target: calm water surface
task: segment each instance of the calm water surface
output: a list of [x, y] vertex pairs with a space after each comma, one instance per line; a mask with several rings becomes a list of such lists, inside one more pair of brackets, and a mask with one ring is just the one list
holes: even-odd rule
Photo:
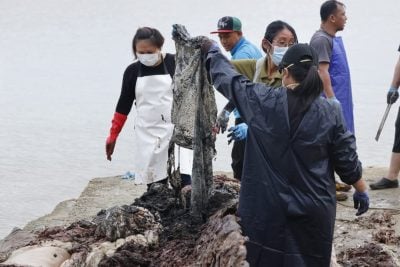
[[[322, 1], [310, 0], [251, 1], [239, 6], [228, 0], [216, 1], [173, 0], [165, 1], [113, 1], [43, 0], [31, 1], [0, 0], [0, 126], [0, 146], [2, 150], [0, 158], [0, 238], [4, 237], [15, 226], [22, 227], [29, 221], [50, 212], [58, 202], [77, 197], [91, 178], [122, 174], [129, 170], [134, 149], [132, 142], [132, 115], [119, 138], [112, 163], [105, 160], [104, 144], [119, 93], [123, 71], [133, 61], [130, 45], [134, 33], [139, 26], [151, 26], [159, 28], [166, 38], [164, 51], [174, 52], [174, 45], [170, 38], [171, 24], [178, 23], [185, 24], [192, 35], [205, 35], [216, 38], [208, 33], [215, 29], [217, 20], [224, 15], [234, 15], [241, 18], [245, 37], [259, 45], [267, 24], [273, 20], [282, 19], [294, 26], [301, 42], [308, 42], [311, 36], [319, 26], [319, 7]], [[394, 131], [393, 127], [398, 103], [391, 112], [378, 144], [373, 140], [385, 107], [385, 95], [393, 74], [393, 68], [398, 56], [400, 21], [398, 14], [400, 4], [399, 0], [373, 1], [351, 0], [347, 5], [348, 22], [342, 35], [347, 49], [352, 77], [355, 111], [356, 133], [360, 157], [365, 166], [387, 166], [390, 154]], [[218, 170], [230, 170], [230, 151], [225, 136], [220, 136], [217, 145], [218, 152], [214, 168]], [[222, 107], [227, 101], [218, 94], [218, 107]]]

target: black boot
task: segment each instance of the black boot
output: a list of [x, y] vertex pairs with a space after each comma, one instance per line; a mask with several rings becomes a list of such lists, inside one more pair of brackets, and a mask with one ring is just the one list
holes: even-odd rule
[[370, 184], [370, 188], [373, 190], [377, 190], [391, 188], [396, 188], [399, 186], [397, 178], [396, 180], [390, 180], [384, 177], [378, 181], [378, 182]]

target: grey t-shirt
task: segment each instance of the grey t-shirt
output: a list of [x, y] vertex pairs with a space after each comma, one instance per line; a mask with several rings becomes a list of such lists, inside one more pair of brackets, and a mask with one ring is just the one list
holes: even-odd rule
[[318, 54], [319, 58], [319, 62], [330, 63], [330, 59], [332, 54], [333, 42], [333, 36], [330, 35], [321, 29], [320, 29], [315, 32], [310, 41], [310, 46], [314, 48]]

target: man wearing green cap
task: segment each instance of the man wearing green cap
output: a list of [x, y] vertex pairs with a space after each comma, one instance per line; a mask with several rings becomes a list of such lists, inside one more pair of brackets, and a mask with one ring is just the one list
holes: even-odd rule
[[[242, 24], [238, 18], [230, 16], [225, 16], [218, 21], [217, 30], [210, 33], [217, 33], [221, 43], [225, 50], [231, 53], [231, 60], [246, 59], [259, 59], [263, 56], [258, 48], [243, 37], [242, 30]], [[242, 172], [245, 146], [245, 140], [236, 140], [234, 142], [231, 155], [232, 159], [232, 168], [234, 177], [240, 180]], [[236, 107], [233, 111], [235, 118], [235, 126], [230, 128], [229, 131], [233, 132], [234, 131], [244, 135], [247, 131], [247, 125], [243, 121]], [[219, 116], [228, 122], [229, 118], [230, 112], [225, 109], [223, 109]]]
[[219, 28], [215, 31], [211, 32], [212, 34], [217, 33], [221, 43], [225, 50], [231, 53], [232, 60], [239, 59], [258, 59], [262, 57], [260, 50], [253, 44], [248, 41], [243, 37], [241, 21], [238, 18], [230, 16], [226, 16], [219, 19], [217, 27]]

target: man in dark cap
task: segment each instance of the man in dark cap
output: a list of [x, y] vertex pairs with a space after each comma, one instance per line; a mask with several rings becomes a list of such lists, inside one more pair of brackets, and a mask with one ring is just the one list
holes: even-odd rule
[[241, 21], [238, 18], [230, 16], [227, 16], [220, 18], [217, 25], [218, 29], [210, 33], [214, 34], [218, 34], [221, 44], [226, 51], [230, 52], [233, 60], [238, 59], [258, 59], [262, 57], [260, 50], [253, 44], [248, 41], [243, 37]]
[[[256, 46], [245, 39], [242, 33], [242, 26], [241, 22], [238, 18], [230, 16], [225, 16], [218, 21], [217, 30], [210, 33], [217, 33], [221, 43], [225, 50], [231, 53], [231, 60], [244, 59], [259, 59], [263, 56], [260, 51]], [[242, 169], [245, 146], [245, 140], [235, 140], [233, 146], [231, 155], [232, 159], [232, 168], [234, 177], [240, 180]], [[230, 128], [229, 131], [234, 131], [243, 136], [245, 136], [248, 127], [242, 122], [240, 114], [237, 109], [233, 109], [233, 111], [235, 118], [235, 126]], [[218, 117], [227, 122], [229, 121], [229, 117], [232, 109], [228, 110], [223, 108]]]

